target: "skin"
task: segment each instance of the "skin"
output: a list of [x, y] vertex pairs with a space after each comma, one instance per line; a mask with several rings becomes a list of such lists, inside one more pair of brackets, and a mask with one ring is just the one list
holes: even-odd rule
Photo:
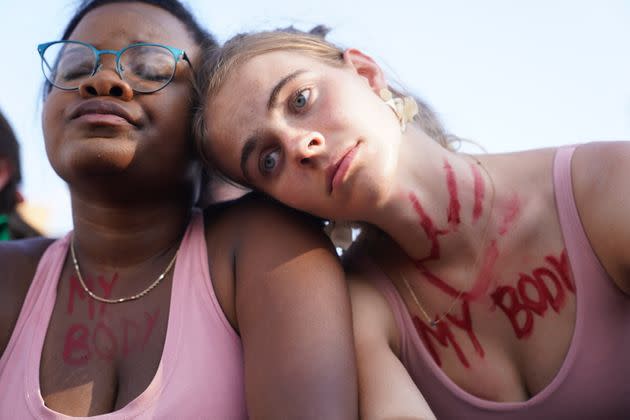
[[[368, 278], [373, 274], [357, 263], [363, 258], [373, 259], [395, 285], [433, 358], [450, 379], [466, 392], [491, 401], [526, 401], [546, 387], [556, 375], [567, 353], [575, 325], [576, 302], [570, 265], [561, 263], [565, 250], [556, 209], [552, 180], [553, 149], [474, 157], [445, 150], [413, 124], [403, 134], [394, 115], [377, 94], [386, 85], [382, 71], [372, 59], [353, 49], [345, 51], [343, 65], [336, 67], [297, 52], [274, 52], [257, 56], [241, 64], [210, 99], [206, 113], [214, 123], [204, 147], [228, 176], [261, 190], [286, 204], [330, 219], [364, 221], [373, 227], [346, 253], [352, 295], [356, 347], [358, 356], [362, 417], [431, 416], [430, 411], [400, 363], [400, 335], [387, 302]], [[574, 196], [581, 219], [594, 250], [614, 283], [626, 294], [630, 292], [630, 227], [624, 218], [630, 207], [625, 180], [630, 174], [630, 143], [611, 143], [578, 147], [572, 162]], [[330, 194], [328, 169], [351, 144], [360, 147], [347, 163]], [[528, 310], [532, 319], [515, 315], [514, 306], [506, 296], [511, 293], [522, 303], [528, 298], [541, 315]], [[300, 70], [305, 70], [279, 90], [279, 107], [269, 110], [266, 103], [278, 82]], [[246, 144], [256, 139], [244, 171], [240, 164]], [[543, 299], [535, 306], [535, 296], [546, 296], [545, 287], [558, 299]], [[440, 321], [439, 327], [431, 327], [423, 312]], [[543, 283], [530, 280], [542, 275]], [[408, 279], [413, 296], [403, 281]]]
[[10, 181], [13, 174], [13, 169], [11, 164], [8, 158], [4, 157], [0, 157], [0, 190], [4, 188]]
[[[95, 290], [109, 296], [129, 296], [143, 289], [165, 269], [175, 252], [189, 220], [198, 171], [190, 136], [192, 72], [188, 65], [180, 60], [175, 78], [164, 90], [148, 95], [137, 94], [117, 76], [107, 56], [102, 69], [82, 84], [78, 91], [63, 91], [53, 88], [44, 106], [43, 126], [49, 159], [56, 172], [68, 182], [71, 194], [77, 256], [86, 280], [103, 275]], [[204, 216], [210, 274], [221, 309], [243, 342], [247, 407], [250, 418], [356, 418], [356, 377], [351, 328], [350, 307], [342, 270], [328, 240], [310, 219], [251, 194], [235, 202], [206, 209]], [[72, 364], [75, 353], [65, 353], [68, 331], [77, 322], [89, 329], [99, 328], [82, 301], [71, 308], [74, 270], [68, 256], [58, 283], [57, 297], [45, 339], [40, 368], [41, 393], [48, 408], [71, 416], [93, 416], [118, 410], [143, 392], [155, 374], [164, 346], [170, 301], [172, 270], [158, 287], [138, 300], [105, 308], [119, 320], [135, 323], [146, 331], [143, 351], [116, 352], [102, 357], [91, 357], [87, 363]], [[198, 64], [198, 49], [182, 23], [164, 10], [140, 2], [104, 5], [88, 13], [70, 36], [103, 49], [118, 49], [138, 40], [162, 43], [184, 49], [194, 65]], [[0, 291], [0, 352], [5, 350], [38, 262], [50, 239], [0, 244], [0, 264], [4, 268]], [[111, 121], [111, 115], [72, 119], [72, 110], [89, 101], [123, 107], [133, 119]], [[123, 333], [112, 324], [113, 334]], [[284, 239], [277, 241], [279, 231]]]

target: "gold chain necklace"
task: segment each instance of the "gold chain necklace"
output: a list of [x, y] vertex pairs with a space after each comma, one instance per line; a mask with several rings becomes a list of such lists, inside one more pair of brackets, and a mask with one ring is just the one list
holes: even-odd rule
[[173, 257], [170, 261], [166, 268], [155, 281], [142, 291], [132, 296], [113, 299], [103, 298], [93, 293], [86, 285], [81, 274], [77, 258], [76, 257], [74, 241], [74, 235], [71, 236], [71, 254], [75, 272], [84, 291], [92, 298], [100, 302], [112, 304], [135, 300], [140, 298], [147, 294], [157, 286], [162, 281], [173, 266], [176, 260], [180, 248], [178, 248]]
[[[463, 289], [460, 290], [451, 303], [446, 312], [435, 319], [431, 318], [422, 305], [419, 299], [404, 274], [400, 271], [400, 276], [411, 295], [416, 305], [423, 315], [431, 327], [435, 327], [447, 317], [451, 312], [456, 304], [464, 293]], [[490, 203], [490, 212], [484, 228], [484, 233], [480, 243], [480, 248], [484, 245], [487, 239], [490, 224], [494, 209], [495, 199], [495, 186], [491, 176], [478, 158], [468, 155], [470, 157], [475, 160], [476, 164], [481, 167], [488, 178], [492, 187], [492, 193]], [[481, 250], [477, 255], [473, 268], [473, 273], [477, 273], [483, 252]]]

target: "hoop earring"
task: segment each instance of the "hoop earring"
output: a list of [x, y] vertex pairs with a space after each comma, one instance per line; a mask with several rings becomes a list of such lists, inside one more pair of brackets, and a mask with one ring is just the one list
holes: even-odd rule
[[392, 109], [399, 121], [401, 129], [401, 132], [405, 132], [407, 124], [413, 120], [414, 116], [418, 114], [418, 105], [414, 98], [410, 96], [398, 97], [394, 97], [391, 91], [387, 88], [382, 88], [379, 92], [380, 98]]

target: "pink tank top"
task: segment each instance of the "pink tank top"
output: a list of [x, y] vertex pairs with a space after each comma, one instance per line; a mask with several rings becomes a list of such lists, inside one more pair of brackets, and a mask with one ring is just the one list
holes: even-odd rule
[[400, 334], [401, 360], [438, 419], [500, 419], [505, 420], [524, 419], [630, 419], [630, 298], [620, 291], [606, 273], [592, 249], [581, 224], [573, 196], [570, 161], [575, 147], [562, 147], [556, 153], [553, 173], [557, 209], [575, 283], [577, 304], [575, 329], [567, 355], [559, 371], [547, 387], [527, 401], [502, 403], [481, 399], [461, 389], [438, 367], [417, 334], [408, 311], [392, 283], [372, 262], [364, 261], [373, 273], [370, 277], [386, 298], [393, 312]]
[[[86, 418], [91, 419], [247, 419], [244, 392], [243, 357], [240, 339], [225, 317], [214, 293], [209, 271], [202, 214], [196, 210], [184, 237], [174, 269], [171, 300], [166, 338], [161, 359], [155, 375], [147, 389], [123, 408], [111, 413]], [[7, 348], [0, 361], [0, 419], [78, 419], [52, 411], [44, 405], [39, 386], [39, 370], [41, 354], [48, 325], [55, 301], [57, 285], [68, 249], [70, 235], [52, 244], [42, 256]]]

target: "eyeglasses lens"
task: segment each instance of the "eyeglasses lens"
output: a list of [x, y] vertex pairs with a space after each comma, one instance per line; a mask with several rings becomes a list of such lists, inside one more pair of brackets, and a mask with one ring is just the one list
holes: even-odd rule
[[135, 46], [124, 51], [120, 58], [120, 63], [121, 76], [135, 91], [142, 92], [153, 92], [162, 88], [170, 82], [175, 72], [176, 66], [176, 60], [173, 54], [168, 49], [158, 46]]
[[91, 76], [95, 68], [96, 61], [96, 57], [92, 49], [84, 45], [76, 43], [56, 43], [49, 46], [45, 51], [42, 60], [42, 68], [47, 79], [54, 85], [62, 89], [74, 89], [78, 87], [82, 81]]

